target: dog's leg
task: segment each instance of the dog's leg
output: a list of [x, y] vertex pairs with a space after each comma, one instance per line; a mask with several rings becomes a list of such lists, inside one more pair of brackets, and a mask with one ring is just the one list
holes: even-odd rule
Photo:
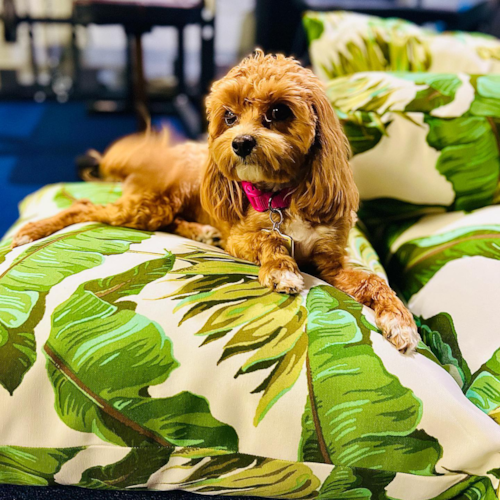
[[26, 224], [15, 236], [12, 243], [13, 248], [45, 237], [73, 224], [85, 222], [99, 222], [115, 226], [120, 226], [152, 231], [164, 226], [171, 224], [179, 208], [169, 200], [162, 196], [147, 195], [141, 196], [125, 196], [113, 204], [103, 205], [95, 205], [86, 200], [77, 201], [69, 208], [49, 218]]
[[329, 283], [348, 294], [362, 304], [374, 310], [377, 325], [381, 330], [384, 337], [388, 340], [401, 352], [408, 353], [414, 351], [420, 339], [415, 323], [411, 314], [384, 279], [375, 274], [359, 269], [349, 268], [344, 255], [337, 255], [322, 253], [314, 256], [314, 261], [318, 268], [320, 277]]
[[260, 231], [246, 233], [240, 232], [233, 232], [228, 239], [226, 249], [229, 253], [237, 257], [252, 261], [260, 265], [259, 278], [260, 283], [274, 291], [282, 293], [293, 294], [299, 293], [304, 288], [304, 282], [296, 261], [290, 256], [283, 239], [273, 233], [265, 233]]
[[219, 230], [212, 226], [195, 222], [189, 222], [176, 216], [171, 226], [169, 226], [168, 230], [180, 236], [196, 241], [210, 245], [221, 247], [223, 247], [222, 236], [221, 232]]

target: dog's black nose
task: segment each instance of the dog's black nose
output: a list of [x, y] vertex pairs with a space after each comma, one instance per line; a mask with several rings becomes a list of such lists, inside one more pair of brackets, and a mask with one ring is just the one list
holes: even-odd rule
[[233, 151], [242, 158], [244, 158], [249, 155], [256, 145], [256, 141], [255, 138], [249, 135], [244, 135], [236, 137], [233, 141], [232, 144]]

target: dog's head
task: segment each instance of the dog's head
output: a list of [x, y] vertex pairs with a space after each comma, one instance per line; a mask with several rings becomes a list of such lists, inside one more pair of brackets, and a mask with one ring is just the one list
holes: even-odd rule
[[217, 219], [234, 221], [242, 217], [244, 199], [239, 183], [245, 181], [272, 187], [291, 186], [295, 188], [290, 209], [301, 212], [310, 220], [321, 222], [332, 221], [357, 209], [357, 193], [348, 163], [349, 147], [335, 114], [326, 96], [321, 83], [311, 71], [302, 67], [296, 60], [282, 56], [264, 55], [262, 51], [257, 51], [213, 85], [207, 103], [210, 157], [202, 188], [203, 206]]

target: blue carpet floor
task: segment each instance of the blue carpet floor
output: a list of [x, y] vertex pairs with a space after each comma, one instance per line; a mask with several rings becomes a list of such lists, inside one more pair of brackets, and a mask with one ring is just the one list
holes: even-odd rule
[[[10, 102], [0, 102], [0, 202], [3, 206], [0, 210], [0, 235], [3, 235], [18, 216], [18, 203], [27, 195], [46, 184], [65, 181], [78, 181], [74, 159], [90, 148], [102, 151], [114, 140], [136, 130], [136, 121], [133, 115], [102, 115], [88, 114], [85, 103], [73, 102], [64, 104], [54, 103]], [[154, 120], [153, 125], [167, 125], [175, 129], [178, 134], [183, 135], [182, 126], [177, 119], [159, 117]]]

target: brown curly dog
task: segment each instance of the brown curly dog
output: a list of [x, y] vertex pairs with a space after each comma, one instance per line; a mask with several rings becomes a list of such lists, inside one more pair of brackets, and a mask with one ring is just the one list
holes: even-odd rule
[[[71, 224], [92, 221], [147, 230], [169, 227], [179, 234], [203, 241], [214, 242], [219, 235], [209, 224], [219, 229], [226, 250], [232, 255], [260, 264], [259, 280], [262, 285], [278, 292], [294, 294], [302, 291], [304, 283], [297, 264], [306, 262], [314, 264], [320, 277], [375, 311], [377, 324], [387, 339], [403, 352], [412, 352], [420, 339], [412, 316], [383, 279], [374, 274], [348, 267], [346, 253], [348, 234], [355, 221], [355, 213], [358, 208], [358, 194], [349, 164], [349, 145], [318, 78], [292, 58], [265, 55], [258, 50], [214, 84], [207, 102], [209, 129], [208, 145], [189, 142], [171, 148], [162, 132], [130, 136], [115, 143], [100, 159], [100, 171], [104, 178], [124, 181], [124, 195], [115, 203], [101, 207], [82, 200], [54, 217], [26, 225], [16, 236], [13, 246], [24, 244], [49, 235]], [[272, 230], [269, 207], [275, 222], [284, 217], [278, 232]], [[291, 237], [295, 244], [295, 252], [291, 246]]]

